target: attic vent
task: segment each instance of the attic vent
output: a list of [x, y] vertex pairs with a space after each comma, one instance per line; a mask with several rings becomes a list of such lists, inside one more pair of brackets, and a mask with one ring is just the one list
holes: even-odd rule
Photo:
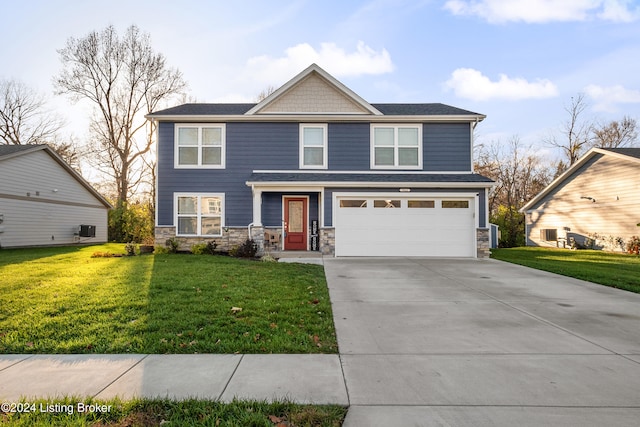
[[557, 229], [541, 229], [540, 232], [540, 239], [543, 241], [557, 241]]
[[80, 225], [80, 229], [79, 234], [80, 237], [95, 237], [96, 227], [95, 225]]

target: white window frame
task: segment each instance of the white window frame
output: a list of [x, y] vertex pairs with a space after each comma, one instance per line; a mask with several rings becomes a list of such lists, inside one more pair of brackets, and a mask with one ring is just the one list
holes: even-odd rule
[[[174, 167], [180, 169], [224, 169], [226, 162], [226, 125], [223, 123], [201, 123], [197, 124], [181, 123], [175, 123], [174, 134]], [[203, 128], [217, 128], [221, 129], [221, 163], [218, 165], [202, 164], [203, 153], [203, 149], [202, 138]], [[184, 146], [179, 146], [179, 128], [194, 128], [198, 129], [198, 142], [197, 146], [198, 154], [198, 159], [197, 164], [179, 164], [179, 148]], [[192, 146], [185, 146], [188, 147], [197, 147], [194, 145]]]
[[[388, 169], [411, 170], [421, 170], [423, 167], [423, 141], [422, 134], [423, 128], [422, 124], [385, 124], [380, 123], [376, 124], [371, 124], [370, 131], [370, 165], [371, 169]], [[394, 128], [394, 143], [393, 147], [394, 151], [394, 165], [375, 165], [375, 130], [379, 128]], [[417, 145], [418, 155], [418, 165], [399, 165], [399, 153], [398, 130], [403, 128], [417, 129], [418, 147]]]
[[[299, 127], [299, 169], [328, 169], [328, 125], [320, 123], [301, 123]], [[322, 146], [323, 152], [323, 163], [320, 165], [304, 165], [304, 152], [305, 148], [304, 141], [304, 130], [307, 128], [323, 128], [323, 142]], [[311, 146], [314, 147], [320, 147], [318, 146]]]
[[[174, 193], [174, 224], [177, 237], [221, 237], [225, 223], [225, 193]], [[179, 215], [178, 210], [179, 203], [178, 201], [180, 197], [197, 197], [196, 215], [197, 219], [196, 226], [197, 234], [183, 234], [179, 232], [179, 217], [190, 217], [194, 216], [193, 214], [187, 215]], [[202, 199], [207, 197], [216, 197], [220, 199], [221, 205], [219, 215], [201, 215], [201, 209]], [[220, 217], [220, 234], [201, 234], [202, 224], [202, 218], [213, 217], [217, 217]]]

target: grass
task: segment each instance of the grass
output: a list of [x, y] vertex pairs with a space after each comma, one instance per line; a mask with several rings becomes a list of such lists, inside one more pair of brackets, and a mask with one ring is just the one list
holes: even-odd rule
[[68, 247], [10, 250], [0, 250], [0, 353], [337, 353], [337, 344], [326, 282], [321, 265], [265, 263], [220, 256], [168, 254], [127, 257], [91, 257], [95, 253], [124, 253], [124, 245], [107, 244], [89, 247]]
[[[53, 426], [92, 426], [96, 427], [115, 426], [215, 426], [259, 426], [272, 427], [276, 425], [303, 426], [323, 426], [332, 427], [341, 425], [348, 409], [334, 405], [320, 406], [302, 405], [285, 402], [268, 403], [262, 402], [246, 402], [236, 401], [226, 404], [218, 402], [199, 400], [178, 401], [166, 399], [140, 399], [124, 402], [117, 399], [106, 401], [66, 398], [55, 400], [44, 400], [28, 401], [32, 412], [14, 413], [0, 413], [0, 425], [38, 427]], [[92, 412], [78, 413], [78, 403], [86, 405], [100, 405], [104, 412]]]
[[611, 253], [592, 250], [577, 250], [555, 249], [528, 247], [505, 249], [492, 249], [492, 258], [580, 279], [633, 292], [640, 293], [640, 257], [634, 255]]

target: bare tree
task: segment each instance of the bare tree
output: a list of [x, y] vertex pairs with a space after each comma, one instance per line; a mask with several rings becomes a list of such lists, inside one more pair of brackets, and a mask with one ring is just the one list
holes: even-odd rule
[[550, 181], [552, 173], [550, 166], [542, 162], [539, 156], [534, 153], [531, 148], [523, 145], [517, 136], [513, 136], [509, 141], [506, 147], [498, 141], [483, 147], [478, 153], [475, 171], [496, 181], [496, 186], [492, 191], [489, 198], [489, 206], [491, 221], [499, 225], [502, 231], [501, 246], [512, 247], [524, 244], [524, 216], [518, 212], [521, 207], [543, 189]]
[[91, 146], [96, 166], [115, 180], [118, 203], [126, 203], [132, 192], [143, 180], [145, 168], [143, 158], [152, 149], [153, 139], [151, 135], [137, 136], [145, 130], [144, 115], [156, 109], [159, 105], [187, 88], [180, 71], [167, 67], [164, 56], [153, 51], [149, 34], [143, 34], [135, 25], [128, 28], [123, 36], [119, 37], [114, 27], [110, 26], [99, 32], [93, 31], [83, 38], [70, 38], [64, 48], [58, 51], [64, 68], [54, 81], [58, 94], [69, 94], [73, 100], [88, 100], [97, 108], [90, 129], [95, 137]]
[[278, 89], [271, 85], [268, 86], [268, 87], [260, 92], [257, 97], [256, 100], [258, 103], [262, 101], [269, 96]]
[[21, 145], [30, 144], [42, 144], [54, 142], [57, 134], [64, 124], [63, 120], [56, 115], [47, 110], [45, 96], [28, 87], [24, 84], [16, 80], [0, 80], [0, 143]]
[[562, 124], [562, 139], [558, 139], [554, 134], [545, 141], [550, 145], [561, 149], [566, 157], [569, 167], [575, 163], [581, 155], [583, 150], [589, 146], [592, 124], [583, 118], [585, 110], [588, 106], [584, 94], [580, 93], [575, 97], [571, 97], [571, 105], [565, 106], [565, 110], [570, 117]]
[[635, 119], [625, 116], [619, 121], [614, 120], [607, 124], [598, 127], [594, 127], [592, 133], [592, 145], [599, 148], [615, 148], [629, 146], [635, 144], [638, 138], [637, 123]]

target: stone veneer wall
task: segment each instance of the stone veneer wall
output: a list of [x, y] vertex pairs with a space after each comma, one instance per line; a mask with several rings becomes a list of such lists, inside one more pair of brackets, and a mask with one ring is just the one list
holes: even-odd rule
[[[190, 250], [191, 246], [198, 243], [206, 243], [213, 240], [217, 243], [217, 250], [223, 251], [227, 251], [236, 246], [240, 246], [247, 240], [248, 234], [248, 227], [240, 227], [236, 228], [228, 227], [226, 231], [224, 229], [221, 237], [177, 237], [179, 244], [179, 250], [184, 251]], [[160, 246], [165, 246], [166, 240], [175, 237], [175, 227], [155, 227], [155, 245]], [[252, 234], [254, 234], [254, 239], [259, 245], [259, 250], [263, 249], [264, 235], [262, 227], [257, 227], [252, 229]], [[262, 236], [259, 241], [256, 238], [257, 232]], [[255, 229], [260, 228], [260, 232]]]
[[490, 258], [490, 245], [491, 247], [490, 240], [490, 228], [478, 228], [476, 232], [477, 240], [477, 258]]
[[320, 251], [322, 255], [335, 255], [335, 228], [320, 228]]

